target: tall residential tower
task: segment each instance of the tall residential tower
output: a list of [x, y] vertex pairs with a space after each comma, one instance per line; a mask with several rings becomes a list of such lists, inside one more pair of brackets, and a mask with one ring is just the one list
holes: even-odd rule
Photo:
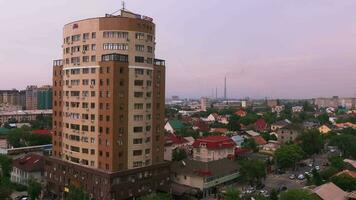
[[164, 147], [165, 73], [165, 60], [155, 59], [155, 47], [156, 43], [155, 28], [152, 18], [136, 14], [122, 9], [121, 14], [75, 21], [64, 26], [63, 41], [63, 59], [54, 61], [53, 80], [53, 125], [54, 129], [53, 144], [53, 156], [46, 161], [46, 174], [48, 185], [48, 190], [54, 192], [58, 195], [65, 195], [70, 190], [70, 186], [81, 186], [95, 199], [126, 199], [154, 191], [163, 186], [167, 186], [169, 181], [169, 167], [163, 160]]

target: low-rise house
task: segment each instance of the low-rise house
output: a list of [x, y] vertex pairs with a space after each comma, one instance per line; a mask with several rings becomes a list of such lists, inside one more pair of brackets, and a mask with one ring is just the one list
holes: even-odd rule
[[225, 116], [219, 116], [217, 121], [222, 124], [226, 124], [225, 125], [229, 123], [229, 118]]
[[356, 129], [356, 124], [349, 122], [345, 122], [347, 123], [337, 123], [334, 125], [338, 128], [352, 128]]
[[178, 148], [186, 150], [188, 150], [189, 142], [188, 140], [183, 137], [179, 136], [176, 135], [172, 133], [169, 133], [165, 135], [165, 140], [164, 155], [164, 159], [168, 161], [171, 161], [172, 159], [173, 151], [177, 149]]
[[356, 178], [356, 172], [348, 170], [344, 170], [340, 172], [335, 175], [336, 176], [348, 176], [354, 178]]
[[261, 148], [268, 143], [267, 142], [261, 135], [258, 136], [256, 136], [252, 137], [257, 145], [260, 147], [258, 148]]
[[236, 180], [239, 176], [239, 168], [236, 162], [225, 158], [208, 162], [205, 162], [194, 160], [185, 159], [181, 161], [172, 163], [171, 168], [172, 176], [171, 180], [175, 183], [197, 189], [201, 191], [204, 198], [216, 192], [216, 187], [224, 186], [227, 183]]
[[264, 152], [271, 154], [275, 154], [274, 153], [280, 146], [280, 145], [278, 141], [269, 140], [267, 144], [263, 145], [262, 150], [259, 151], [263, 153]]
[[200, 138], [196, 140], [193, 144], [193, 159], [196, 160], [206, 162], [217, 160], [230, 157], [233, 157], [234, 153], [235, 143], [233, 140], [228, 137], [224, 136], [208, 136], [206, 137]]
[[275, 106], [271, 108], [271, 112], [274, 113], [276, 113], [274, 112], [278, 113], [282, 112], [285, 108], [285, 106], [283, 105], [277, 105], [279, 106]]
[[226, 128], [211, 128], [210, 132], [214, 133], [218, 133], [222, 135], [226, 134], [228, 131], [228, 129]]
[[348, 193], [344, 191], [334, 184], [335, 183], [330, 182], [317, 187], [311, 191], [315, 194], [322, 200], [346, 200]]
[[268, 126], [268, 125], [265, 121], [264, 119], [259, 119], [254, 123], [254, 127], [256, 131], [263, 132], [267, 130]]
[[176, 120], [171, 120], [166, 123], [165, 127], [164, 127], [167, 132], [172, 133], [176, 133], [176, 132], [185, 128], [186, 128], [184, 124], [179, 120], [178, 120], [174, 119]]
[[321, 134], [326, 134], [330, 132], [331, 130], [327, 125], [323, 125], [318, 128], [318, 129]]
[[286, 120], [282, 120], [272, 124], [271, 126], [271, 130], [274, 131], [275, 131], [288, 125], [292, 123], [287, 119]]
[[205, 122], [201, 120], [200, 120], [196, 122], [195, 122], [192, 128], [197, 131], [202, 132], [209, 132], [210, 130], [209, 124], [208, 124]]
[[237, 111], [234, 113], [235, 115], [241, 117], [245, 117], [247, 114], [247, 112], [241, 109]]
[[292, 108], [292, 112], [295, 113], [299, 113], [303, 111], [303, 106], [295, 106], [293, 107]]
[[36, 182], [41, 182], [42, 180], [42, 176], [44, 168], [44, 157], [40, 155], [36, 154], [28, 154], [24, 156], [17, 159], [13, 160], [13, 165], [11, 175], [11, 180], [12, 182], [24, 185], [28, 185], [28, 181], [32, 179], [38, 181]]
[[204, 121], [213, 122], [217, 121], [219, 117], [220, 116], [216, 113], [211, 113], [208, 117], [204, 119]]
[[307, 120], [309, 121], [304, 121], [302, 125], [304, 129], [308, 130], [315, 129], [319, 127], [320, 127], [320, 122], [319, 122], [316, 120]]
[[296, 124], [290, 124], [286, 126], [277, 130], [276, 132], [278, 136], [277, 138], [279, 143], [282, 144], [284, 144], [288, 142], [292, 142], [298, 137], [302, 130], [302, 128], [300, 125]]
[[232, 136], [231, 139], [235, 142], [236, 146], [237, 147], [241, 147], [243, 142], [244, 142], [244, 138], [243, 137], [239, 135], [234, 135], [236, 136]]
[[356, 160], [346, 159], [343, 160], [343, 161], [349, 164], [354, 168], [356, 168]]
[[252, 130], [248, 130], [250, 131], [246, 131], [246, 133], [249, 137], [253, 137], [261, 135], [260, 134]]

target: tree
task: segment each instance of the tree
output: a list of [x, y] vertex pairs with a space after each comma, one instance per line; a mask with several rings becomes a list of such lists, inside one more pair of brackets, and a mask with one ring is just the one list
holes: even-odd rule
[[180, 161], [188, 157], [187, 156], [187, 155], [185, 151], [180, 149], [175, 149], [173, 152], [172, 157], [173, 161]]
[[84, 192], [82, 188], [77, 188], [73, 186], [70, 186], [68, 194], [68, 199], [73, 200], [89, 200], [89, 195], [85, 192]]
[[0, 168], [1, 168], [0, 172], [2, 172], [2, 174], [0, 174], [3, 177], [10, 178], [10, 174], [12, 169], [12, 159], [9, 157], [5, 155], [0, 155]]
[[343, 160], [343, 158], [338, 156], [334, 156], [329, 158], [328, 159], [330, 163], [330, 166], [338, 170], [340, 170], [344, 168], [346, 164]]
[[313, 169], [312, 173], [313, 177], [312, 175], [312, 181], [314, 185], [318, 186], [324, 183], [323, 182], [323, 181], [321, 176], [319, 172], [315, 169]]
[[317, 200], [317, 198], [313, 196], [313, 194], [307, 190], [303, 189], [292, 189], [281, 193], [280, 198], [280, 200]]
[[278, 200], [278, 192], [274, 189], [272, 189], [270, 195], [270, 200]]
[[278, 149], [277, 149], [275, 153], [275, 157], [277, 164], [279, 168], [286, 168], [295, 167], [297, 162], [301, 160], [303, 157], [304, 152], [303, 151], [299, 146], [294, 144], [289, 144], [291, 145], [283, 145]]
[[327, 113], [322, 113], [324, 114], [319, 115], [317, 118], [321, 124], [327, 124], [331, 121], [329, 121], [329, 117]]
[[32, 128], [35, 129], [45, 129], [49, 130], [52, 129], [52, 117], [50, 116], [38, 115], [40, 116], [37, 116], [35, 121], [31, 121], [30, 123]]
[[250, 185], [257, 185], [261, 183], [262, 178], [265, 178], [266, 176], [266, 165], [263, 161], [252, 159], [250, 160], [244, 160], [240, 162], [240, 167], [241, 165], [240, 171], [242, 178], [246, 181], [250, 183]]
[[249, 139], [245, 139], [242, 144], [242, 147], [250, 149], [254, 151], [254, 152], [258, 152], [258, 146], [254, 139], [252, 138], [247, 138]]
[[15, 148], [26, 146], [24, 138], [26, 138], [29, 133], [22, 129], [12, 129], [11, 131], [10, 129], [8, 136], [7, 134], [7, 139], [10, 145], [14, 147]]
[[339, 170], [334, 167], [332, 167], [332, 166], [322, 171], [320, 174], [322, 178], [322, 179], [327, 180], [338, 172]]
[[140, 198], [140, 200], [171, 200], [172, 198], [169, 194], [163, 193], [154, 193], [147, 195]]
[[228, 129], [231, 131], [238, 131], [240, 129], [239, 118], [238, 116], [234, 115], [233, 115], [229, 118]]
[[316, 154], [320, 153], [324, 146], [323, 138], [322, 137], [318, 131], [319, 130], [314, 129], [314, 130], [307, 131], [302, 133], [299, 137], [299, 139], [301, 142], [300, 146], [301, 146], [302, 149], [307, 155], [312, 156], [315, 154]]
[[356, 190], [356, 178], [350, 177], [352, 176], [345, 175], [341, 175], [339, 176], [335, 176], [331, 178], [331, 180], [332, 182], [343, 190], [346, 191], [351, 192]]
[[222, 194], [222, 199], [225, 200], [238, 200], [242, 199], [240, 197], [240, 192], [239, 190], [235, 188], [230, 187], [225, 191], [226, 192]]
[[37, 182], [33, 180], [30, 180], [29, 182], [28, 189], [28, 193], [31, 199], [33, 200], [38, 199], [41, 193], [42, 188], [40, 183]]
[[356, 145], [353, 144], [356, 144], [356, 135], [346, 134], [342, 134], [340, 135], [335, 135], [331, 137], [330, 141], [330, 145], [334, 145], [338, 147], [343, 153], [343, 156], [346, 157], [350, 157], [354, 159], [356, 159]]

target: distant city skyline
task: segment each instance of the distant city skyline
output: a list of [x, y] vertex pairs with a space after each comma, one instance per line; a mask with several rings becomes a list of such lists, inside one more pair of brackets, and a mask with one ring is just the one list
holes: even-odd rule
[[[336, 1], [326, 0], [298, 0], [269, 0], [265, 1], [255, 0], [246, 1], [240, 0], [227, 0], [223, 2], [215, 0], [205, 1], [201, 0], [191, 1], [157, 0], [145, 1], [133, 0], [126, 2], [126, 9], [154, 17], [155, 23], [160, 24], [157, 30], [158, 46], [156, 54], [167, 61], [167, 98], [176, 95], [183, 97], [213, 96], [214, 91], [218, 87], [218, 97], [224, 97], [224, 77], [227, 76], [227, 97], [232, 98], [250, 97], [255, 98], [296, 98], [329, 97], [336, 95], [344, 97], [356, 97], [356, 20], [356, 2], [351, 0]], [[115, 0], [71, 1], [67, 0], [55, 1], [32, 0], [19, 3], [8, 1], [0, 2], [1, 8], [0, 21], [3, 27], [0, 36], [4, 39], [0, 49], [0, 89], [23, 89], [28, 85], [40, 85], [51, 84], [52, 72], [52, 60], [62, 58], [61, 46], [62, 30], [63, 24], [72, 20], [104, 15], [120, 9], [121, 1]], [[65, 10], [66, 15], [57, 15], [56, 10]]]

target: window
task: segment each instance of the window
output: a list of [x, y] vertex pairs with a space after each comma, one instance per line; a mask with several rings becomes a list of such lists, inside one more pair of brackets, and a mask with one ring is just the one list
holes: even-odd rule
[[71, 39], [74, 43], [74, 41], [79, 41], [81, 36], [80, 34], [78, 35], [73, 35], [71, 38]]
[[134, 121], [142, 121], [143, 119], [143, 115], [134, 115]]
[[151, 103], [147, 103], [146, 105], [146, 109], [151, 109], [152, 104]]
[[108, 32], [104, 32], [103, 35], [104, 38], [128, 38], [128, 32], [124, 32], [112, 31], [106, 31]]
[[83, 74], [89, 74], [89, 68], [83, 68], [82, 71], [83, 69]]
[[134, 92], [134, 97], [137, 98], [142, 98], [143, 96], [143, 92]]
[[94, 55], [92, 56], [91, 57], [91, 62], [96, 62], [96, 56]]
[[147, 58], [147, 64], [152, 64], [153, 63], [153, 59], [151, 58]]
[[133, 156], [138, 156], [142, 155], [142, 150], [134, 150], [133, 152]]
[[84, 33], [83, 36], [83, 40], [88, 40], [90, 36], [90, 34], [88, 33]]
[[135, 80], [134, 83], [135, 86], [143, 86], [144, 81], [142, 80]]
[[91, 68], [91, 73], [94, 74], [96, 73], [96, 68]]
[[144, 73], [144, 69], [135, 69], [135, 75], [143, 75]]
[[83, 62], [89, 62], [89, 56], [83, 56]]
[[138, 110], [142, 110], [143, 108], [143, 104], [139, 104], [138, 103], [134, 104], [134, 109]]
[[87, 154], [89, 153], [89, 150], [87, 148], [83, 148], [82, 151], [82, 153]]
[[96, 32], [92, 32], [92, 39], [95, 39], [96, 37]]
[[142, 142], [143, 140], [139, 138], [138, 139], [134, 139], [133, 142], [133, 144], [142, 144]]
[[147, 40], [151, 42], [153, 41], [153, 36], [148, 34], [147, 36]]
[[103, 45], [103, 49], [106, 50], [128, 50], [128, 44], [112, 43], [104, 43]]
[[134, 127], [133, 130], [135, 133], [142, 132], [143, 132], [143, 127]]
[[149, 46], [147, 46], [147, 52], [152, 53], [153, 53], [153, 47]]
[[90, 50], [89, 45], [83, 45], [83, 51], [89, 51]]
[[96, 50], [96, 44], [92, 44], [91, 46], [91, 50], [94, 51]]
[[143, 34], [145, 33], [136, 33], [135, 36], [136, 39], [143, 40], [145, 35]]
[[145, 48], [145, 46], [143, 45], [135, 45], [136, 52], [137, 51], [143, 52]]
[[135, 57], [135, 62], [140, 63], [144, 63], [144, 57], [136, 56]]
[[148, 80], [147, 79], [146, 85], [148, 86], [152, 86], [152, 81]]
[[89, 85], [89, 80], [87, 79], [83, 79], [82, 81], [82, 85]]

